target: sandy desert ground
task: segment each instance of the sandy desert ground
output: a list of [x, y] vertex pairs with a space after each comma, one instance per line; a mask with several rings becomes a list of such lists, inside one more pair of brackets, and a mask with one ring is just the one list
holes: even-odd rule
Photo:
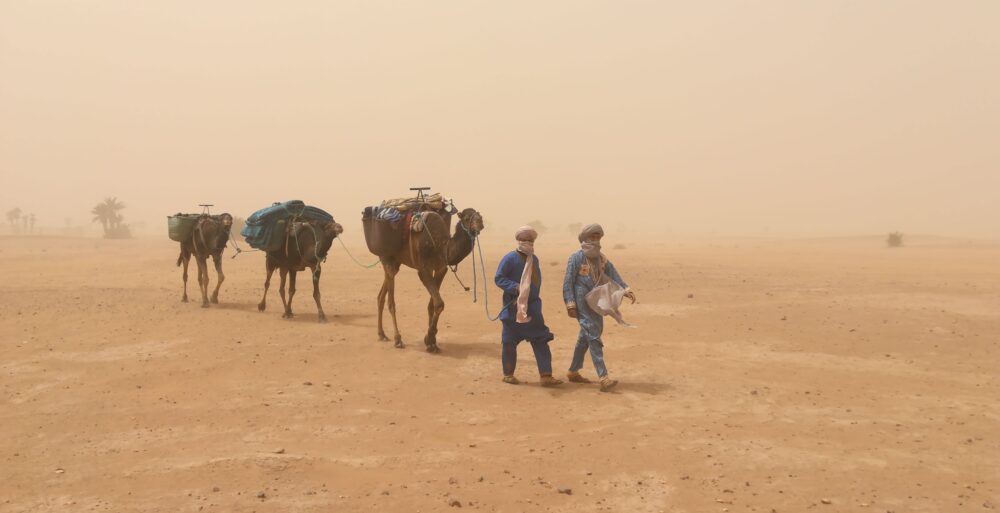
[[[888, 250], [880, 239], [625, 241], [628, 248], [607, 251], [640, 298], [624, 312], [638, 329], [607, 328], [607, 362], [621, 384], [615, 393], [599, 394], [596, 385], [566, 384], [556, 390], [539, 387], [530, 348], [522, 345], [518, 387], [500, 382], [498, 329], [451, 277], [446, 282], [439, 355], [422, 351], [427, 297], [412, 271], [403, 273], [398, 289], [404, 351], [376, 340], [374, 301], [382, 272], [358, 268], [336, 244], [323, 271], [324, 304], [332, 322], [317, 324], [308, 281], [301, 279], [294, 320], [282, 320], [275, 288], [266, 313], [256, 311], [263, 283], [263, 257], [259, 252], [226, 259], [222, 303], [206, 309], [182, 301], [176, 246], [168, 241], [6, 236], [0, 243], [0, 512], [244, 512], [437, 511], [574, 512], [922, 512], [989, 511], [1000, 508], [1000, 244], [915, 237], [902, 249]], [[561, 307], [561, 271], [572, 246], [553, 233], [540, 238], [547, 320], [558, 337], [552, 346], [558, 369], [567, 367], [577, 328]], [[494, 266], [506, 247], [488, 245], [487, 261]], [[355, 230], [347, 244], [368, 261]], [[500, 298], [491, 286], [493, 309]], [[471, 281], [468, 262], [461, 275]]]

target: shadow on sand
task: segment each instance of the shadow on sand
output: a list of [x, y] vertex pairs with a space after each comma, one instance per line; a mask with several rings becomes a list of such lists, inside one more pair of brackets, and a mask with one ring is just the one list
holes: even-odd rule
[[[552, 387], [540, 387], [536, 377], [525, 380], [520, 386], [525, 386], [542, 389], [554, 397], [560, 397], [569, 394], [601, 394], [597, 380], [589, 384], [572, 383], [566, 382], [560, 386]], [[607, 395], [636, 393], [650, 395], [657, 395], [675, 389], [672, 385], [662, 383], [636, 382], [621, 381], [618, 385], [611, 390]]]
[[651, 395], [656, 395], [674, 390], [674, 386], [667, 383], [639, 382], [631, 382], [623, 379], [613, 390], [612, 393], [635, 393]]
[[[499, 359], [500, 353], [500, 349], [498, 345], [492, 345], [488, 343], [476, 343], [442, 342], [439, 338], [438, 345], [440, 352], [430, 355], [436, 357], [443, 357], [459, 359], [466, 359], [474, 357], [491, 357]], [[405, 346], [404, 350], [409, 350], [425, 352], [425, 345], [421, 336], [411, 341], [404, 340]], [[379, 343], [391, 348], [393, 343], [384, 341]]]
[[214, 309], [255, 312], [257, 311], [257, 303], [241, 303], [220, 301], [220, 304], [210, 304], [208, 310]]

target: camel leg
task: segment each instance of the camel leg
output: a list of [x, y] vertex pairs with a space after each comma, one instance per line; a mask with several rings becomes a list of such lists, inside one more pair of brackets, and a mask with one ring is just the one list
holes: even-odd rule
[[387, 268], [386, 274], [388, 289], [388, 308], [393, 321], [394, 335], [394, 347], [401, 348], [405, 347], [399, 330], [396, 312], [395, 293], [395, 277], [399, 270], [398, 265], [394, 265], [391, 269]]
[[429, 328], [424, 340], [427, 352], [438, 353], [440, 350], [436, 342], [437, 326], [439, 317], [444, 309], [444, 301], [440, 294], [440, 285], [442, 281], [443, 273], [439, 271], [428, 271], [419, 273], [421, 280], [431, 295], [433, 306], [433, 311], [429, 319]]
[[266, 277], [264, 287], [264, 293], [261, 301], [258, 306], [258, 311], [265, 311], [266, 307], [266, 299], [272, 275], [275, 269], [275, 267], [269, 258], [266, 261]]
[[385, 342], [389, 340], [385, 334], [383, 327], [383, 312], [385, 304], [387, 292], [388, 292], [388, 279], [385, 278], [377, 298], [378, 306], [378, 337], [379, 341]]
[[280, 279], [279, 290], [279, 294], [282, 300], [283, 308], [284, 309], [283, 318], [287, 318], [288, 305], [287, 304], [285, 291], [288, 272], [284, 267], [279, 270]]
[[199, 279], [199, 283], [203, 300], [202, 305], [203, 308], [209, 308], [209, 303], [208, 296], [209, 280], [207, 258], [203, 258], [199, 255], [196, 255], [196, 259], [198, 264]]
[[294, 317], [292, 310], [292, 302], [296, 289], [296, 281], [297, 271], [293, 270], [289, 270], [289, 279], [288, 300], [285, 306], [285, 313], [283, 317], [289, 319]]
[[312, 275], [313, 289], [313, 295], [318, 311], [318, 320], [322, 323], [328, 321], [321, 305], [321, 296], [319, 284], [320, 284], [321, 271], [321, 267], [317, 266], [314, 270]]
[[183, 293], [182, 302], [187, 303], [189, 300], [187, 292], [188, 278], [188, 271], [191, 254], [187, 253], [182, 250], [180, 258], [181, 262], [182, 260], [183, 271], [182, 275], [184, 288]]
[[427, 308], [428, 312], [428, 330], [431, 326], [431, 322], [433, 317], [434, 309], [434, 301], [433, 297], [430, 297], [429, 299]]
[[[434, 299], [432, 295], [429, 298], [427, 307], [428, 319], [428, 329], [430, 329], [433, 317], [434, 307]], [[421, 282], [425, 287], [425, 288], [429, 287], [429, 281], [432, 275], [432, 271], [428, 271], [425, 276], [425, 271], [418, 270], [418, 276]]]
[[218, 298], [221, 286], [225, 279], [225, 276], [222, 270], [222, 265], [221, 254], [213, 254], [213, 258], [215, 269], [217, 273], [217, 284], [211, 297], [211, 303], [217, 304], [219, 303]]

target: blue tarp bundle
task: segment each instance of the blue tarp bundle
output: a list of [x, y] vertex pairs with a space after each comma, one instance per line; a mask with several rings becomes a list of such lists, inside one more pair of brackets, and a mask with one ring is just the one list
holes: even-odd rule
[[257, 211], [247, 218], [245, 226], [240, 233], [252, 248], [270, 251], [280, 249], [284, 242], [288, 223], [295, 220], [333, 221], [333, 217], [325, 211], [316, 207], [306, 205], [300, 200], [292, 200], [282, 203], [275, 203], [271, 206]]

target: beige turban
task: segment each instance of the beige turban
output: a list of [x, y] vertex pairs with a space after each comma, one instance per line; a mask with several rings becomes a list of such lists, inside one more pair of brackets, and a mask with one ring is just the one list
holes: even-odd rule
[[517, 229], [515, 233], [515, 239], [519, 241], [526, 240], [534, 241], [538, 235], [537, 231], [530, 225], [526, 225]]
[[584, 227], [580, 233], [578, 237], [579, 242], [583, 243], [582, 242], [589, 237], [594, 234], [600, 234], [603, 238], [604, 234], [604, 231], [600, 224], [591, 224]]

